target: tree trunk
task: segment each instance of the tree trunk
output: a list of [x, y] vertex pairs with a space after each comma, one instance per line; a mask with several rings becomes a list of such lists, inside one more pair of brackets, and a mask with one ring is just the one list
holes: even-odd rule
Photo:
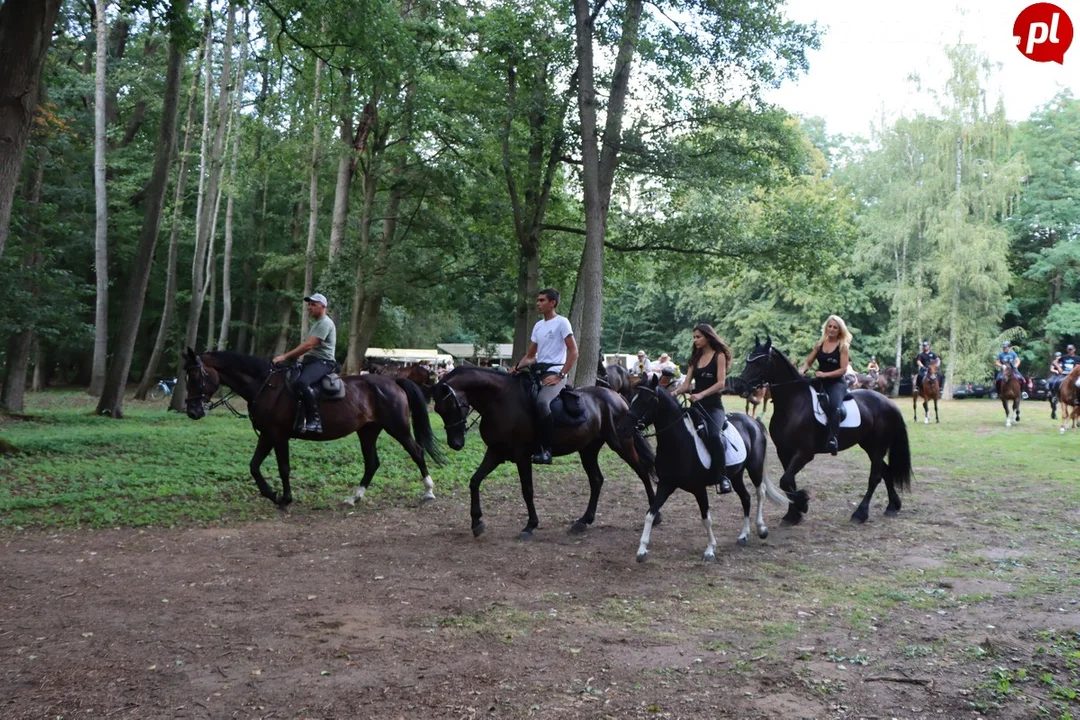
[[129, 373], [159, 232], [162, 210], [167, 189], [175, 136], [184, 54], [183, 39], [188, 0], [173, 0], [172, 4], [169, 52], [160, 131], [158, 136], [153, 171], [146, 189], [146, 203], [138, 247], [132, 268], [121, 324], [121, 332], [105, 386], [97, 408], [97, 414], [108, 414], [115, 419], [122, 417], [123, 395]]
[[231, 288], [231, 268], [233, 245], [234, 200], [237, 191], [236, 182], [241, 133], [240, 100], [245, 77], [245, 68], [248, 39], [248, 16], [246, 13], [238, 65], [231, 123], [232, 127], [232, 154], [230, 170], [229, 185], [225, 223], [225, 243], [222, 272], [222, 318], [217, 344], [218, 351], [227, 349], [231, 320], [232, 301]]
[[351, 310], [349, 318], [349, 338], [345, 369], [346, 374], [355, 374], [360, 372], [363, 359], [360, 354], [360, 327], [366, 300], [365, 275], [364, 271], [369, 244], [372, 219], [372, 211], [376, 192], [378, 155], [381, 151], [381, 147], [377, 147], [363, 176], [364, 202], [360, 225], [360, 255], [357, 262]]
[[538, 235], [535, 240], [528, 238], [523, 242], [519, 242], [519, 263], [513, 351], [512, 355], [514, 363], [526, 354], [530, 341], [532, 327], [536, 321], [535, 301], [539, 291], [540, 243]]
[[44, 388], [44, 360], [45, 356], [40, 337], [35, 336], [32, 353], [34, 366], [33, 377], [31, 385], [31, 392], [42, 392]]
[[[321, 76], [323, 68], [323, 62], [321, 57], [316, 60], [314, 87], [312, 146], [309, 197], [309, 216], [304, 285], [304, 297], [308, 296], [313, 292], [314, 270], [316, 255], [316, 238], [318, 222], [318, 191], [317, 187], [319, 164], [320, 136], [319, 109]], [[306, 339], [308, 327], [308, 314], [304, 312], [301, 321], [301, 337]], [[325, 33], [325, 20], [322, 26]]]
[[337, 256], [340, 252], [344, 238], [349, 208], [349, 196], [355, 165], [352, 144], [353, 133], [351, 75], [347, 70], [343, 70], [344, 82], [343, 96], [341, 106], [340, 132], [341, 146], [340, 151], [328, 253], [329, 269], [333, 268]]
[[[954, 278], [954, 286], [952, 290], [950, 318], [949, 345], [949, 362], [946, 369], [945, 382], [942, 394], [952, 398], [954, 379], [954, 369], [956, 365], [957, 351], [957, 335], [959, 315], [960, 285], [958, 281]], [[955, 190], [957, 195], [957, 232], [961, 221], [959, 197], [962, 189], [963, 141], [962, 136], [958, 136], [956, 142]]]
[[9, 232], [12, 205], [37, 104], [42, 71], [52, 36], [52, 32], [62, 0], [5, 0], [0, 6], [0, 83], [0, 256], [2, 256]]
[[[26, 328], [13, 335], [9, 343], [2, 398], [0, 398], [0, 405], [9, 412], [22, 412], [24, 408], [24, 395], [27, 370], [31, 353], [37, 339], [33, 328]], [[41, 247], [40, 203], [48, 151], [42, 146], [37, 152], [36, 165], [28, 199], [28, 212], [30, 220], [26, 234], [28, 242], [23, 263], [26, 268], [30, 269], [32, 275], [36, 275], [43, 262]], [[31, 289], [34, 296], [40, 295], [40, 289], [36, 283]]]
[[[262, 275], [260, 270], [256, 275], [253, 304], [254, 304], [254, 316], [252, 322], [250, 345], [248, 353], [252, 355], [258, 355], [259, 343], [260, 319], [261, 303]], [[257, 229], [256, 233], [257, 245], [256, 254], [261, 256], [264, 251], [265, 243], [265, 222], [268, 193], [269, 174], [268, 169], [264, 176], [262, 195], [261, 213], [256, 224]]]
[[96, 4], [95, 26], [96, 42], [95, 89], [94, 174], [96, 220], [95, 229], [95, 270], [96, 286], [95, 309], [95, 335], [92, 370], [89, 391], [92, 396], [101, 396], [105, 383], [108, 342], [108, 259], [107, 244], [108, 216], [107, 199], [105, 147], [106, 123], [106, 99], [105, 86], [107, 42], [107, 26], [105, 14], [108, 0], [99, 0]]
[[[284, 297], [281, 303], [281, 316], [278, 336], [274, 351], [274, 356], [280, 355], [290, 349], [289, 340], [293, 310], [296, 304], [293, 294], [295, 279], [295, 273], [292, 269], [287, 271], [284, 287]], [[300, 222], [301, 202], [294, 203], [292, 225], [292, 239], [290, 247], [293, 251], [298, 248], [301, 235], [301, 226]]]
[[588, 0], [575, 0], [577, 54], [579, 65], [579, 110], [582, 145], [583, 185], [585, 213], [586, 239], [576, 285], [570, 319], [579, 345], [579, 357], [587, 359], [574, 365], [574, 385], [587, 386], [595, 384], [597, 367], [591, 358], [599, 357], [601, 350], [601, 331], [603, 312], [603, 265], [607, 215], [615, 171], [621, 147], [621, 130], [642, 9], [642, 0], [628, 0], [609, 94], [602, 155], [598, 146], [596, 109], [597, 105], [593, 61], [593, 29]]
[[[205, 297], [204, 288], [204, 264], [206, 260], [206, 249], [216, 221], [224, 150], [224, 136], [228, 122], [230, 87], [232, 71], [231, 56], [234, 36], [236, 4], [235, 0], [230, 0], [227, 15], [226, 32], [223, 49], [222, 71], [219, 81], [219, 95], [217, 115], [217, 122], [206, 185], [206, 191], [198, 221], [192, 276], [192, 295], [185, 335], [185, 347], [194, 347], [197, 343], [199, 325]], [[186, 398], [186, 387], [178, 383], [172, 397], [171, 407], [177, 411], [182, 411]], [[183, 372], [183, 359], [177, 367], [177, 377]]]
[[[208, 44], [205, 41], [200, 53], [200, 59], [193, 76], [186, 113], [184, 145], [180, 155], [180, 163], [174, 199], [172, 223], [168, 248], [164, 309], [151, 355], [134, 396], [136, 400], [145, 401], [150, 389], [154, 386], [158, 367], [165, 348], [176, 307], [177, 277], [180, 220], [182, 216], [189, 164], [189, 154], [193, 131], [193, 117], [195, 100]], [[206, 23], [209, 28], [210, 18], [207, 14]]]

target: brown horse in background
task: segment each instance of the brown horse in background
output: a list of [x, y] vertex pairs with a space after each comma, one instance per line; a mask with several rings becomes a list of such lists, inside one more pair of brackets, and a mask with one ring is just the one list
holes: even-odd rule
[[1075, 385], [1080, 379], [1080, 365], [1077, 365], [1063, 380], [1059, 387], [1058, 396], [1062, 419], [1062, 423], [1059, 433], [1064, 434], [1066, 430], [1066, 424], [1071, 415], [1072, 426], [1075, 430], [1080, 419], [1080, 389]]
[[1011, 364], [1003, 364], [1002, 377], [1000, 384], [999, 395], [1006, 415], [1006, 427], [1011, 427], [1013, 421], [1010, 415], [1008, 404], [1009, 399], [1013, 401], [1013, 411], [1017, 424], [1020, 420], [1020, 413], [1019, 409], [1022, 390], [1020, 382]]
[[[769, 401], [771, 400], [771, 393], [769, 385], [765, 384], [755, 390], [751, 391], [744, 396], [746, 401], [744, 413], [749, 416], [763, 419], [766, 413]], [[760, 415], [757, 409], [761, 404]], [[751, 413], [751, 406], [753, 406], [753, 413]]]
[[369, 362], [363, 367], [367, 372], [391, 377], [408, 379], [419, 386], [427, 402], [432, 401], [432, 392], [437, 379], [436, 372], [417, 363], [401, 364], [394, 362], [385, 363]]
[[928, 368], [926, 376], [923, 379], [918, 391], [913, 393], [913, 406], [914, 420], [918, 422], [917, 409], [918, 401], [922, 399], [925, 416], [924, 419], [924, 424], [929, 424], [928, 402], [932, 399], [935, 411], [935, 422], [939, 424], [938, 407], [938, 401], [940, 397], [940, 383], [936, 365]]

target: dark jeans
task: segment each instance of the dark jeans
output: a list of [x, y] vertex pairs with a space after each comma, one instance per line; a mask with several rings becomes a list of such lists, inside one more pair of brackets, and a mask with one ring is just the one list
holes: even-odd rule
[[723, 436], [722, 430], [726, 420], [726, 413], [721, 401], [718, 397], [714, 399], [711, 397], [697, 404], [699, 411], [707, 416], [706, 428], [708, 439], [708, 448], [714, 462], [712, 468], [715, 481], [720, 482], [724, 475], [726, 460], [726, 440]]
[[296, 381], [298, 388], [312, 386], [322, 378], [336, 370], [336, 362], [319, 359], [305, 359], [302, 363], [303, 367]]

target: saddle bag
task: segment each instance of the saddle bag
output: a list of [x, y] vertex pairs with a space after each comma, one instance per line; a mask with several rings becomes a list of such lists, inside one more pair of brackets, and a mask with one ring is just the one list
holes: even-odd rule
[[556, 398], [552, 400], [550, 407], [554, 419], [557, 425], [568, 426], [579, 425], [587, 419], [587, 414], [583, 399], [579, 391], [571, 388], [564, 388]]
[[346, 393], [344, 384], [342, 379], [338, 373], [331, 373], [322, 377], [318, 383], [318, 389], [321, 399], [328, 400], [344, 399]]

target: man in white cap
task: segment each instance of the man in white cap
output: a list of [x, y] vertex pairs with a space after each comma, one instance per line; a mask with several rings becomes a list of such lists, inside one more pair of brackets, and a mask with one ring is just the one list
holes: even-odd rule
[[303, 368], [296, 382], [296, 388], [305, 411], [305, 423], [303, 431], [307, 433], [322, 433], [322, 426], [318, 406], [311, 386], [323, 377], [336, 369], [335, 353], [336, 343], [336, 327], [327, 313], [327, 298], [319, 292], [304, 298], [309, 316], [313, 321], [308, 330], [308, 336], [301, 344], [289, 351], [272, 359], [274, 364], [285, 363], [302, 356]]
[[646, 376], [650, 369], [651, 363], [644, 350], [639, 350], [637, 354], [637, 361], [633, 368], [632, 374], [642, 377]]

